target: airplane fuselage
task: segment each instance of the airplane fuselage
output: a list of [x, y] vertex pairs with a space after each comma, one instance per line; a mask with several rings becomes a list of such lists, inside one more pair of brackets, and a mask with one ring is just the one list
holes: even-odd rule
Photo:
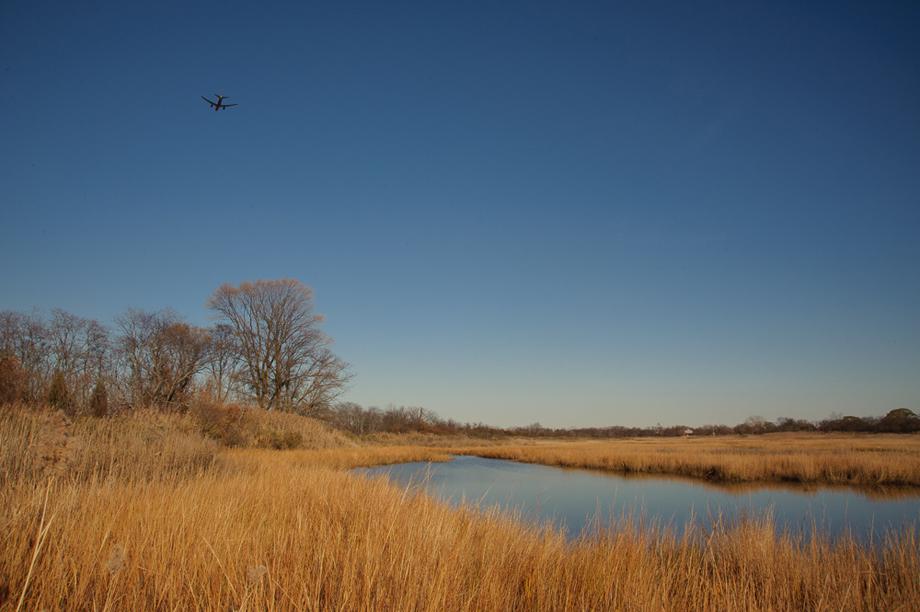
[[222, 107], [222, 101], [224, 97], [225, 96], [217, 96], [217, 101], [214, 107], [215, 112], [219, 111]]

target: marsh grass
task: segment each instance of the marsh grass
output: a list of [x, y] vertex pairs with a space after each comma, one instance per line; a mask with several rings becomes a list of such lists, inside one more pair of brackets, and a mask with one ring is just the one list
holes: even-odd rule
[[258, 412], [252, 409], [210, 407], [206, 410], [193, 409], [183, 413], [149, 409], [133, 411], [107, 418], [85, 416], [69, 417], [60, 411], [19, 405], [0, 406], [0, 484], [46, 477], [70, 479], [143, 479], [187, 476], [213, 467], [220, 453], [228, 447], [251, 448], [336, 448], [357, 446], [348, 436], [314, 420], [293, 415]]
[[583, 609], [908, 609], [920, 602], [918, 540], [908, 531], [876, 553], [846, 539], [832, 545], [817, 537], [808, 544], [788, 536], [776, 537], [769, 521], [753, 521], [707, 533], [691, 529], [679, 538], [657, 528], [632, 529], [619, 525], [570, 544], [559, 531], [526, 526], [496, 512], [451, 508], [427, 497], [391, 486], [384, 479], [367, 479], [321, 466], [281, 466], [273, 462], [261, 469], [236, 473], [208, 473], [186, 480], [55, 484], [22, 492], [0, 523], [5, 542], [0, 567], [9, 609], [24, 592], [25, 609], [418, 609], [432, 610]]
[[[344, 471], [351, 467], [403, 461], [447, 459], [442, 449], [417, 447], [342, 447], [308, 450], [225, 449], [205, 436], [185, 417], [136, 417], [145, 422], [87, 422], [85, 427], [57, 420], [53, 413], [0, 418], [4, 479], [0, 500], [0, 610], [83, 609], [106, 610], [206, 609], [211, 610], [509, 610], [614, 609], [637, 610], [881, 610], [916, 609], [920, 603], [920, 542], [912, 530], [895, 534], [878, 548], [865, 548], [850, 540], [777, 536], [768, 516], [706, 531], [690, 528], [679, 536], [663, 527], [628, 524], [596, 525], [596, 533], [571, 542], [557, 528], [528, 525], [506, 514], [469, 507], [453, 508], [417, 491], [394, 486], [383, 478], [368, 478]], [[59, 449], [47, 428], [69, 431], [58, 459], [52, 462], [36, 449]], [[169, 462], [159, 456], [176, 438], [178, 450]], [[161, 443], [149, 443], [152, 430], [162, 437]], [[121, 469], [102, 467], [127, 462]]]
[[641, 438], [609, 441], [547, 442], [498, 446], [454, 447], [450, 452], [554, 466], [603, 470], [626, 474], [661, 474], [683, 476], [728, 483], [757, 482], [784, 482], [881, 487], [920, 487], [920, 435], [879, 434], [861, 435], [835, 434], [770, 434], [759, 436], [735, 436], [704, 438]]
[[0, 410], [0, 483], [6, 487], [17, 483], [31, 484], [40, 479], [86, 480], [116, 478], [129, 480], [190, 475], [210, 468], [218, 453], [220, 445], [198, 434], [187, 416], [146, 411], [105, 419], [86, 417], [69, 418], [59, 411], [35, 410], [20, 406], [3, 406]]

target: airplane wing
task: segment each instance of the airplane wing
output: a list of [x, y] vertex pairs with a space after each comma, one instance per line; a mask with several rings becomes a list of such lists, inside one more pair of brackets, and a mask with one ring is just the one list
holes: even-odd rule
[[210, 100], [203, 96], [200, 97], [211, 105], [214, 106], [216, 103]]
[[237, 106], [238, 104], [239, 103], [235, 103], [231, 104], [224, 104], [220, 105], [224, 108], [227, 108]]

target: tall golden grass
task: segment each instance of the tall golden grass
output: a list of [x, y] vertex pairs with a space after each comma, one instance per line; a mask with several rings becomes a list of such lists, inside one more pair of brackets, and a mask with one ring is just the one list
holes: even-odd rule
[[[441, 449], [414, 447], [342, 447], [308, 450], [225, 449], [178, 416], [135, 415], [120, 422], [88, 421], [83, 429], [64, 424], [73, 438], [91, 440], [96, 449], [78, 461], [56, 460], [21, 456], [56, 446], [50, 433], [57, 417], [52, 413], [0, 417], [4, 482], [0, 495], [0, 610], [80, 609], [117, 610], [197, 609], [220, 610], [510, 610], [604, 609], [667, 610], [908, 610], [920, 606], [920, 539], [910, 530], [873, 551], [846, 539], [833, 543], [817, 538], [807, 543], [789, 536], [777, 537], [768, 518], [706, 532], [691, 529], [679, 537], [660, 529], [638, 530], [616, 524], [595, 537], [569, 542], [557, 529], [528, 526], [504, 514], [470, 508], [452, 508], [422, 494], [347, 472], [348, 467], [398, 461], [446, 458]], [[199, 441], [168, 463], [157, 456], [173, 437]], [[162, 445], [137, 443], [163, 418], [175, 431], [163, 430]], [[104, 464], [120, 461], [130, 452], [132, 469], [107, 469]]]
[[554, 442], [483, 447], [456, 447], [451, 452], [564, 467], [595, 469], [631, 474], [669, 474], [699, 478], [720, 482], [785, 482], [892, 487], [920, 487], [920, 435], [876, 434], [770, 434], [759, 436], [741, 436], [694, 438], [642, 438], [608, 441]]
[[66, 417], [62, 412], [20, 405], [0, 406], [0, 485], [13, 481], [41, 477], [145, 479], [196, 473], [211, 466], [217, 460], [219, 452], [228, 447], [257, 448], [333, 448], [357, 446], [348, 436], [314, 420], [289, 414], [264, 412], [232, 406], [224, 407], [207, 406], [182, 413], [144, 409], [102, 419], [88, 416]]
[[0, 411], [0, 485], [6, 486], [18, 482], [30, 482], [50, 478], [77, 480], [112, 478], [133, 479], [194, 474], [209, 467], [216, 459], [220, 447], [218, 443], [201, 435], [188, 415], [143, 411], [106, 419], [88, 417], [68, 418], [63, 413], [44, 409], [32, 409], [25, 406], [1, 406]]

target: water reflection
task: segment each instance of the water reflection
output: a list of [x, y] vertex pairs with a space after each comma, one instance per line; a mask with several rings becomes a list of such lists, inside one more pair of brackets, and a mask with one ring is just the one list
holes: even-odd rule
[[840, 487], [808, 487], [796, 485], [752, 483], [724, 485], [683, 478], [640, 475], [623, 476], [599, 471], [567, 469], [470, 456], [458, 456], [448, 463], [411, 463], [356, 469], [359, 474], [385, 475], [402, 486], [416, 485], [453, 504], [469, 503], [518, 511], [524, 519], [541, 523], [549, 521], [565, 529], [569, 537], [577, 537], [594, 518], [601, 524], [626, 516], [670, 526], [678, 532], [691, 520], [706, 527], [719, 518], [730, 522], [744, 516], [761, 516], [766, 512], [772, 513], [777, 529], [808, 535], [814, 526], [833, 538], [847, 530], [860, 540], [876, 540], [886, 531], [916, 524], [920, 518], [920, 494], [909, 490], [857, 490]]

